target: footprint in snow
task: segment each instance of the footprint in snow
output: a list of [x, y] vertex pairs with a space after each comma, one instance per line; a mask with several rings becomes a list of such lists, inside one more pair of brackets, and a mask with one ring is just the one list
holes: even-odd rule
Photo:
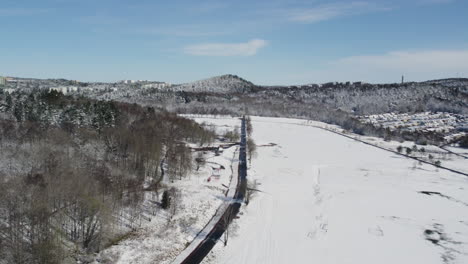
[[380, 226], [374, 226], [376, 227], [372, 227], [368, 228], [368, 233], [376, 236], [380, 237], [384, 236], [384, 233]]

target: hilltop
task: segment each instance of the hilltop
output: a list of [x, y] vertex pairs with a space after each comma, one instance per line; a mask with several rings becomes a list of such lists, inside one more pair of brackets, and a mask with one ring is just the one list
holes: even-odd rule
[[206, 79], [188, 83], [177, 85], [172, 87], [172, 89], [177, 91], [198, 92], [228, 93], [242, 93], [249, 92], [255, 89], [256, 85], [236, 75], [227, 74], [225, 75], [217, 76]]

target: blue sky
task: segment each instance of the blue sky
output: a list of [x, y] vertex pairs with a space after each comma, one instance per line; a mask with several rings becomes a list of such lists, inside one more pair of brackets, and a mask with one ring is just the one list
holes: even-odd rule
[[281, 0], [255, 1], [240, 0], [236, 1], [163, 1], [137, 0], [133, 1], [105, 0], [1, 0], [0, 10], [0, 75], [45, 78], [63, 78], [87, 81], [113, 81], [125, 79], [146, 79], [181, 83], [229, 73], [238, 75], [258, 84], [298, 84], [337, 81], [398, 82], [403, 73], [406, 79], [415, 81], [451, 77], [468, 77], [468, 1], [460, 0], [324, 1]]

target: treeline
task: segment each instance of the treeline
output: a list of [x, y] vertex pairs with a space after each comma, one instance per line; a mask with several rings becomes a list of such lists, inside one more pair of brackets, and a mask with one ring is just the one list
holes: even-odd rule
[[172, 110], [186, 105], [235, 103], [244, 100], [263, 101], [267, 100], [287, 102], [292, 101], [303, 104], [319, 104], [332, 109], [340, 109], [354, 115], [366, 115], [393, 112], [413, 112], [436, 111], [463, 114], [468, 114], [468, 79], [453, 79], [415, 83], [416, 82], [387, 84], [371, 84], [358, 82], [352, 83], [348, 82], [344, 83], [333, 82], [320, 85], [284, 86], [263, 87], [259, 86], [249, 89], [250, 85], [245, 83], [246, 89], [235, 89], [230, 92], [221, 92], [233, 82], [235, 82], [235, 78], [230, 81], [221, 79], [219, 83], [208, 85], [208, 89], [203, 89], [197, 92], [191, 90], [181, 91], [138, 89], [123, 89], [122, 91], [105, 93], [91, 92], [87, 95], [129, 102], [137, 102], [142, 104], [163, 106]]
[[189, 104], [181, 104], [174, 110], [179, 113], [184, 113], [218, 115], [242, 115], [246, 113], [252, 115], [276, 117], [282, 117], [306, 119], [315, 120], [331, 124], [337, 125], [345, 129], [361, 135], [375, 136], [390, 140], [402, 141], [405, 140], [417, 142], [419, 144], [439, 144], [444, 142], [443, 134], [437, 132], [405, 131], [393, 130], [370, 124], [363, 123], [352, 113], [339, 109], [330, 107], [320, 103], [306, 102], [299, 100], [294, 97], [285, 99], [271, 97], [265, 98], [238, 97], [234, 102], [226, 102], [222, 104], [214, 103], [202, 103], [192, 102]]
[[394, 112], [414, 113], [428, 111], [437, 111], [466, 114], [468, 110], [468, 94], [467, 89], [468, 81], [464, 79], [450, 79], [446, 80], [417, 83], [390, 84], [344, 83], [329, 83], [321, 85], [314, 85], [283, 87], [258, 87], [247, 93], [216, 93], [212, 92], [164, 91], [154, 90], [150, 93], [147, 91], [133, 90], [129, 96], [122, 97], [118, 94], [111, 93], [106, 94], [111, 98], [128, 102], [137, 102], [145, 105], [163, 107], [178, 113], [221, 115], [236, 115], [251, 114], [255, 115], [310, 119], [338, 125], [360, 134], [383, 137], [387, 139], [416, 141], [420, 143], [444, 144], [443, 134], [436, 132], [424, 132], [396, 131], [361, 123], [356, 117], [360, 115]]
[[114, 240], [117, 236], [138, 226], [145, 210], [157, 210], [158, 204], [149, 209], [142, 206], [149, 193], [158, 201], [163, 179], [175, 181], [186, 176], [192, 168], [192, 155], [186, 143], [204, 145], [214, 140], [214, 133], [189, 120], [165, 111], [131, 104], [99, 101], [67, 96], [54, 92], [37, 92], [29, 94], [0, 95], [0, 144], [1, 154], [0, 173], [0, 256], [8, 263], [65, 263], [79, 255], [97, 251]]
[[301, 101], [305, 103], [319, 103], [331, 108], [335, 108], [343, 110], [353, 114], [362, 115], [376, 114], [390, 112], [408, 112], [441, 111], [464, 114], [468, 113], [468, 89], [467, 91], [468, 81], [465, 79], [451, 79], [437, 82], [433, 81], [432, 82], [393, 84], [371, 84], [358, 82], [356, 83], [327, 83], [320, 86], [315, 85], [284, 87], [273, 87], [269, 89], [265, 89], [258, 94], [262, 97], [276, 97], [293, 98]]
[[91, 126], [99, 130], [106, 127], [115, 125], [118, 113], [115, 103], [93, 100], [83, 97], [77, 97], [65, 96], [61, 93], [56, 91], [38, 90], [34, 90], [32, 93], [19, 91], [11, 94], [2, 94], [0, 104], [0, 111], [6, 115], [5, 118], [14, 120], [20, 123], [25, 121], [32, 122], [37, 122], [41, 127], [54, 126], [59, 126], [63, 127], [70, 126], [87, 127]]

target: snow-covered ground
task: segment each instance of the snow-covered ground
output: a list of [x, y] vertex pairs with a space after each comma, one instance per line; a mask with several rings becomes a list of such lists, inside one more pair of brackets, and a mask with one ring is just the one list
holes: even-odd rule
[[[240, 218], [234, 221], [236, 234], [230, 238], [226, 248], [220, 241], [204, 262], [211, 263], [393, 263], [468, 263], [468, 178], [426, 164], [420, 165], [409, 159], [312, 126], [328, 126], [320, 123], [301, 120], [253, 117], [253, 138], [259, 146], [274, 143], [278, 145], [258, 147], [258, 157], [254, 159], [248, 174], [248, 179], [257, 181], [260, 190], [247, 207], [242, 207]], [[211, 122], [220, 125], [233, 121], [227, 119], [195, 118], [199, 121]]]
[[447, 147], [445, 148], [455, 153], [468, 157], [468, 149], [464, 149], [459, 147]]
[[[401, 153], [405, 153], [405, 149], [408, 148], [412, 149], [416, 146], [417, 151], [412, 151], [411, 156], [433, 163], [436, 161], [440, 161], [442, 166], [462, 172], [468, 174], [468, 162], [467, 155], [463, 156], [463, 153], [466, 153], [466, 150], [456, 147], [452, 147], [446, 148], [453, 152], [451, 153], [444, 149], [437, 146], [431, 145], [418, 145], [413, 142], [407, 141], [402, 142], [392, 141], [385, 141], [380, 138], [356, 135], [357, 134], [345, 133], [349, 136], [389, 150], [396, 151], [399, 146], [404, 147]], [[342, 133], [342, 129], [332, 128], [332, 130]], [[429, 155], [433, 157], [431, 160], [429, 157]], [[459, 155], [452, 154], [454, 153], [461, 154]], [[420, 151], [424, 148], [424, 152]], [[417, 163], [417, 160], [412, 162]]]
[[[219, 157], [210, 152], [205, 155], [206, 164], [183, 179], [172, 182], [166, 181], [167, 188], [176, 187], [180, 194], [176, 209], [172, 218], [169, 210], [157, 209], [155, 216], [147, 215], [152, 221], [144, 221], [143, 226], [118, 243], [102, 251], [95, 259], [95, 263], [120, 264], [170, 263], [184, 250], [210, 220], [225, 200], [226, 186], [230, 185], [231, 177], [237, 177], [238, 146], [232, 146], [222, 152]], [[227, 126], [216, 127], [218, 134], [240, 125], [240, 119], [232, 121], [232, 126]], [[208, 181], [213, 172], [213, 168], [221, 168], [222, 165], [225, 169], [219, 170], [219, 177], [213, 177]]]

